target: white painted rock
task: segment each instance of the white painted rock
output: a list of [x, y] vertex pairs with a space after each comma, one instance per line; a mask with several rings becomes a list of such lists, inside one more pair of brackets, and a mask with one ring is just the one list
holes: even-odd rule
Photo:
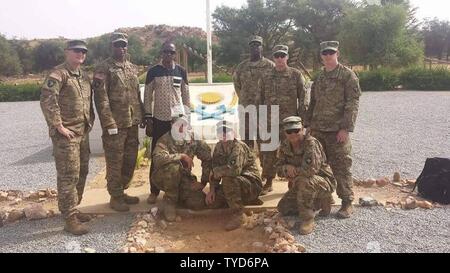
[[38, 204], [34, 204], [30, 206], [29, 206], [24, 209], [26, 217], [29, 220], [38, 220], [47, 218], [47, 212], [43, 207], [42, 205]]
[[144, 228], [144, 229], [148, 227], [148, 223], [147, 222], [143, 220], [144, 221], [140, 221], [138, 224], [139, 227]]
[[369, 207], [376, 206], [378, 205], [378, 201], [375, 199], [371, 197], [363, 197], [359, 199], [359, 204], [364, 207]]

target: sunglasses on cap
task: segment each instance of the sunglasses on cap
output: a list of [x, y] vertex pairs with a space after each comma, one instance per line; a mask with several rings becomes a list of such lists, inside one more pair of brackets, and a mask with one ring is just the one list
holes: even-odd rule
[[72, 49], [72, 51], [76, 53], [80, 53], [87, 54], [87, 50], [83, 49], [80, 49], [76, 48], [77, 49]]
[[288, 130], [285, 130], [286, 134], [290, 135], [293, 134], [297, 134], [302, 130], [300, 129], [292, 129]]
[[167, 55], [172, 55], [176, 54], [176, 51], [168, 50], [164, 50], [163, 53]]
[[326, 50], [321, 53], [323, 56], [332, 55], [336, 54], [336, 51], [330, 50]]
[[282, 53], [276, 53], [272, 56], [276, 59], [279, 58], [283, 58], [287, 56], [286, 54]]

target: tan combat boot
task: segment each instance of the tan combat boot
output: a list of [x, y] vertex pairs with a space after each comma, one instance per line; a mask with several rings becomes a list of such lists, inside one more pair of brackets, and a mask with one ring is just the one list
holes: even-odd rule
[[343, 200], [342, 202], [342, 206], [340, 210], [338, 211], [337, 216], [338, 218], [345, 219], [350, 218], [353, 212], [352, 200]]
[[88, 227], [80, 222], [77, 216], [77, 214], [72, 214], [66, 221], [64, 229], [65, 231], [78, 236], [83, 235], [89, 232], [89, 231]]
[[331, 213], [332, 205], [333, 201], [333, 197], [331, 195], [328, 197], [323, 198], [320, 200], [321, 210], [319, 213], [319, 216], [324, 217], [326, 217], [330, 215]]
[[307, 235], [313, 232], [313, 231], [315, 227], [314, 215], [315, 215], [313, 210], [305, 209], [304, 209], [302, 213], [299, 214], [301, 222], [299, 229], [299, 233], [302, 235]]
[[139, 204], [140, 201], [138, 197], [128, 196], [130, 195], [124, 194], [124, 200], [126, 204], [130, 205], [134, 205]]
[[126, 212], [130, 211], [130, 210], [129, 206], [125, 203], [125, 200], [123, 196], [119, 196], [121, 197], [111, 197], [110, 202], [110, 208], [116, 211], [121, 212]]
[[92, 219], [93, 218], [89, 215], [87, 214], [80, 213], [76, 214], [77, 217], [80, 222], [83, 223], [90, 222]]
[[235, 230], [239, 228], [244, 224], [245, 218], [244, 214], [243, 214], [242, 210], [240, 210], [232, 214], [231, 218], [229, 221], [225, 226], [225, 230], [227, 231], [231, 231]]
[[262, 193], [260, 195], [262, 196], [266, 195], [271, 192], [273, 192], [273, 178], [268, 178], [264, 186], [263, 187]]
[[151, 205], [156, 204], [158, 196], [157, 196], [154, 194], [150, 194], [147, 200], [147, 203]]
[[165, 219], [169, 222], [175, 222], [176, 220], [176, 205], [174, 202], [167, 200], [165, 200], [164, 203], [164, 213]]

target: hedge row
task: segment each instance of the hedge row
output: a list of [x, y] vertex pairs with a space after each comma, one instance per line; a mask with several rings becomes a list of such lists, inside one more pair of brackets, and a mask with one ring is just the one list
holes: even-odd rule
[[[361, 87], [363, 91], [387, 91], [400, 89], [409, 90], [438, 91], [445, 91], [450, 90], [450, 70], [445, 68], [434, 68], [430, 69], [417, 67], [413, 67], [400, 70], [384, 69], [380, 69], [369, 71], [358, 72]], [[35, 101], [39, 100], [41, 86], [36, 84], [11, 85], [5, 84], [0, 84], [0, 102], [27, 101]], [[214, 78], [214, 82], [232, 82], [232, 77], [228, 75], [220, 74]], [[191, 82], [196, 83], [206, 82], [205, 79], [198, 79]], [[141, 80], [146, 80], [142, 78]]]
[[360, 80], [360, 84], [363, 91], [387, 91], [400, 89], [407, 90], [436, 91], [445, 91], [450, 90], [450, 70], [445, 68], [434, 68], [430, 69], [418, 67], [414, 67], [401, 70], [383, 69], [376, 69], [378, 70], [359, 72], [358, 75]]
[[37, 101], [40, 99], [40, 95], [41, 85], [35, 84], [10, 85], [8, 84], [0, 84], [0, 102], [5, 102], [28, 101]]

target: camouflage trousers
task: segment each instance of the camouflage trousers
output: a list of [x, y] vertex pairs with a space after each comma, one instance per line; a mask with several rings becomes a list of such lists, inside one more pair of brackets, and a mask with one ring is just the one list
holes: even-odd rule
[[354, 201], [353, 180], [351, 171], [352, 163], [352, 159], [351, 155], [352, 149], [352, 144], [350, 138], [347, 143], [341, 144], [337, 143], [336, 137], [338, 132], [328, 132], [312, 131], [311, 135], [320, 141], [325, 151], [327, 157], [328, 163], [332, 169], [334, 175], [337, 181], [337, 194], [341, 200], [345, 200]]
[[139, 146], [138, 131], [138, 125], [127, 128], [119, 129], [119, 133], [116, 135], [109, 135], [107, 131], [104, 131], [102, 136], [104, 151], [105, 149], [106, 167], [106, 172], [107, 188], [110, 195], [114, 197], [118, 197], [124, 195], [124, 190], [128, 189], [134, 174]]
[[315, 201], [322, 199], [329, 198], [334, 190], [334, 184], [327, 178], [317, 175], [312, 177], [298, 176], [293, 180], [293, 185], [285, 195], [283, 196], [278, 205], [278, 211], [283, 215], [298, 215], [302, 218], [302, 214], [307, 213], [312, 210], [314, 210]]
[[194, 210], [206, 209], [206, 201], [205, 203], [206, 194], [202, 191], [192, 189], [193, 183], [197, 181], [197, 177], [182, 167], [181, 163], [171, 163], [155, 170], [151, 177], [153, 184], [163, 191], [165, 192], [164, 199], [169, 202], [176, 203], [178, 206]]
[[224, 208], [230, 208], [236, 210], [240, 210], [246, 205], [253, 205], [260, 195], [262, 191], [261, 181], [257, 180], [253, 178], [242, 176], [237, 177], [226, 177], [222, 178], [222, 182], [219, 187], [216, 191], [216, 199], [214, 203], [209, 208], [215, 209]]
[[89, 159], [90, 155], [89, 136], [88, 132], [81, 136], [75, 136], [73, 139], [69, 140], [57, 132], [56, 134], [52, 136], [53, 150], [53, 155], [55, 160], [57, 175], [58, 207], [64, 218], [66, 219], [77, 212], [76, 208], [81, 201], [86, 183], [86, 179], [89, 171]]
[[[280, 145], [279, 144], [277, 149], [273, 151], [265, 151], [261, 152], [262, 179], [273, 179], [275, 178], [277, 173], [276, 164]], [[281, 144], [285, 139], [284, 132], [283, 134], [280, 128], [279, 140]], [[271, 141], [266, 141], [262, 143], [268, 143]]]

